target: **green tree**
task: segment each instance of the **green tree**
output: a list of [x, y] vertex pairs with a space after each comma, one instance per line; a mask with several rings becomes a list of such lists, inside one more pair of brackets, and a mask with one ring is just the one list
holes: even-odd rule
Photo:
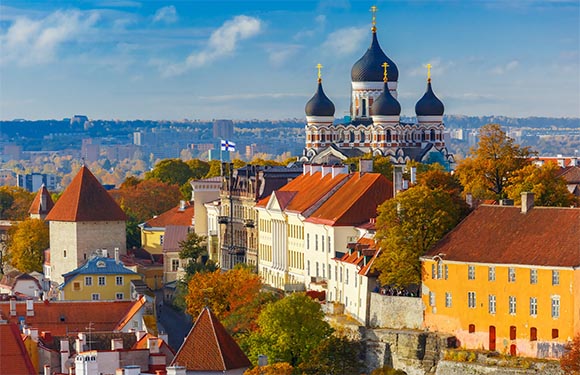
[[156, 179], [165, 183], [181, 186], [188, 182], [192, 177], [192, 172], [188, 164], [179, 159], [165, 159], [158, 162], [153, 169], [145, 174], [145, 179]]
[[528, 147], [521, 147], [512, 138], [508, 137], [499, 124], [488, 124], [479, 129], [480, 139], [477, 148], [470, 150], [470, 156], [459, 163], [456, 173], [466, 192], [471, 193], [474, 198], [485, 198], [500, 199], [506, 196], [505, 189], [509, 184], [509, 178], [514, 172], [523, 167], [530, 164], [530, 157], [532, 153]]
[[255, 362], [260, 354], [267, 355], [272, 361], [289, 363], [294, 367], [309, 359], [313, 350], [319, 346], [322, 341], [330, 336], [333, 330], [324, 319], [324, 315], [319, 303], [314, 301], [303, 293], [295, 293], [276, 302], [267, 305], [260, 314], [258, 320], [259, 329], [249, 336], [250, 358]]
[[[0, 189], [0, 194], [2, 194], [0, 204], [1, 214], [1, 218], [5, 220], [24, 220], [29, 216], [28, 212], [36, 193], [32, 193], [22, 188], [13, 186], [2, 186]], [[8, 198], [9, 194], [13, 199]], [[8, 206], [11, 199], [12, 203]]]
[[205, 178], [207, 178], [216, 177], [221, 175], [221, 162], [218, 160], [212, 160], [208, 162], [210, 167], [209, 170], [205, 176]]
[[216, 264], [201, 257], [207, 255], [206, 242], [206, 237], [197, 235], [195, 232], [191, 231], [187, 235], [186, 239], [179, 242], [179, 258], [187, 260], [186, 266], [184, 267], [186, 276], [184, 281], [188, 282], [191, 276], [197, 272], [201, 272], [206, 271], [206, 264], [210, 272], [216, 270]]
[[568, 191], [566, 182], [562, 177], [558, 175], [561, 169], [556, 163], [547, 163], [542, 166], [538, 166], [531, 164], [515, 171], [509, 179], [509, 185], [505, 188], [508, 198], [513, 199], [516, 204], [521, 204], [521, 192], [530, 191], [534, 193], [534, 197], [535, 205], [542, 206], [568, 207], [576, 203], [575, 196]]
[[399, 287], [420, 282], [421, 271], [419, 258], [460, 221], [461, 214], [449, 193], [440, 189], [433, 190], [423, 185], [417, 185], [398, 194], [395, 198], [388, 200], [379, 207], [378, 211], [376, 239], [380, 246], [381, 252], [375, 263], [374, 268], [380, 271], [379, 280], [383, 285], [394, 285]]
[[207, 162], [203, 161], [199, 159], [191, 159], [186, 162], [191, 172], [191, 178], [196, 179], [202, 179], [206, 176], [210, 169], [210, 164]]
[[11, 207], [14, 202], [14, 198], [10, 192], [4, 190], [0, 190], [0, 219], [5, 219], [5, 214]]
[[9, 231], [9, 237], [7, 245], [8, 253], [8, 262], [15, 268], [22, 272], [28, 273], [33, 271], [42, 272], [42, 266], [44, 259], [44, 250], [49, 247], [49, 231], [48, 226], [44, 221], [37, 219], [27, 219], [11, 227]]
[[344, 375], [359, 374], [363, 367], [360, 357], [362, 348], [359, 341], [350, 340], [345, 337], [340, 337], [333, 335], [324, 339], [313, 351], [308, 361], [301, 363], [299, 367], [302, 371], [304, 375]]

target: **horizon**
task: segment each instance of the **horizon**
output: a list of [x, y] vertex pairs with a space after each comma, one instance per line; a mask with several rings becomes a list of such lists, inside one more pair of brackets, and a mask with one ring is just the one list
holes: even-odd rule
[[71, 118], [75, 113], [106, 121], [174, 121], [227, 118], [242, 121], [277, 121], [304, 118], [304, 106], [316, 89], [316, 64], [321, 62], [324, 91], [337, 107], [336, 118], [345, 116], [350, 98], [350, 68], [366, 51], [370, 42], [371, 6], [377, 4], [377, 35], [382, 48], [399, 68], [399, 96], [403, 116], [414, 117], [414, 103], [425, 93], [426, 63], [432, 64], [433, 91], [444, 102], [447, 116], [486, 116], [516, 118], [544, 117], [580, 119], [580, 2], [564, 0], [547, 1], [531, 0], [482, 2], [476, 1], [300, 1], [249, 2], [88, 0], [82, 1], [62, 0], [55, 2], [4, 0], [0, 8], [0, 77], [0, 119], [5, 122], [15, 119], [38, 120]]

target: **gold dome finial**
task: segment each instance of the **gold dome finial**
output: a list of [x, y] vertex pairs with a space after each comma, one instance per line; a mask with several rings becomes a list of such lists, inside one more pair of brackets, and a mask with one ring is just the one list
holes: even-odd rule
[[388, 81], [387, 70], [388, 66], [389, 68], [389, 64], [386, 62], [385, 62], [381, 65], [384, 69], [383, 83], [384, 81], [385, 83]]
[[318, 82], [320, 83], [322, 80], [321, 70], [323, 67], [319, 62], [316, 66], [316, 67], [318, 70]]
[[427, 65], [426, 63], [427, 71], [427, 79], [429, 83], [431, 80], [431, 68], [432, 66], [429, 62]]
[[376, 32], [376, 11], [379, 9], [374, 5], [372, 6], [371, 6], [370, 10], [372, 13], [372, 27], [371, 29], [373, 33]]

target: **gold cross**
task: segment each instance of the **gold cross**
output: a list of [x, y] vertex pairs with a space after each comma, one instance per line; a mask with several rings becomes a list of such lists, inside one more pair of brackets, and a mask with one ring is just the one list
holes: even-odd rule
[[386, 82], [388, 81], [387, 73], [387, 69], [389, 66], [390, 65], [386, 62], [385, 62], [381, 65], [384, 69], [384, 72], [383, 81]]
[[318, 70], [318, 79], [321, 80], [321, 70], [323, 66], [320, 63], [316, 65], [316, 67]]
[[376, 11], [379, 9], [374, 5], [372, 6], [371, 6], [370, 10], [372, 13], [372, 30], [375, 31], [376, 31]]
[[431, 78], [431, 68], [432, 66], [429, 62], [426, 66], [428, 71], [427, 73], [427, 77], [429, 81]]

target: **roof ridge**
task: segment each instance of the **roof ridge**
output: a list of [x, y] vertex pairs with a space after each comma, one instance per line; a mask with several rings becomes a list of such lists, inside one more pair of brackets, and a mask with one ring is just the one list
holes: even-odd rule
[[204, 311], [207, 311], [208, 316], [210, 320], [210, 323], [213, 334], [216, 341], [221, 361], [222, 361], [223, 367], [226, 372], [228, 369], [226, 364], [224, 355], [220, 341], [217, 334], [216, 327], [216, 326], [213, 320], [214, 320], [214, 318], [218, 319], [211, 312], [208, 307], [204, 307]]

